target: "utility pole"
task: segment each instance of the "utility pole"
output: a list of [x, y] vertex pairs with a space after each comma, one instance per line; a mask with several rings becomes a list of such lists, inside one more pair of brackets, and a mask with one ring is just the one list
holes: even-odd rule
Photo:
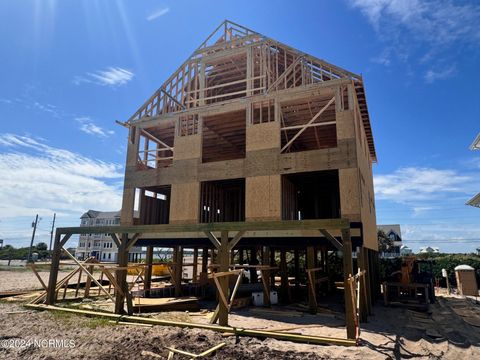
[[52, 251], [52, 244], [54, 228], [55, 225], [56, 213], [54, 213], [52, 225], [50, 236], [50, 240], [49, 251]]
[[31, 242], [29, 250], [29, 254], [27, 260], [27, 262], [29, 262], [31, 261], [32, 249], [35, 236], [36, 229], [37, 227], [38, 219], [38, 215], [37, 213], [34, 224], [33, 222], [32, 224], [33, 230], [32, 235]]

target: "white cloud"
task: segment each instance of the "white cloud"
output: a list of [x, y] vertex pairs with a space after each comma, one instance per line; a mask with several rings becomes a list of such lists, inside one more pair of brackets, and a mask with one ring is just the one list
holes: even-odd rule
[[149, 21], [155, 20], [156, 19], [166, 14], [170, 11], [170, 9], [169, 7], [165, 7], [160, 9], [159, 9], [154, 12], [148, 16], [147, 17], [146, 19]]
[[393, 174], [377, 175], [374, 178], [376, 199], [381, 200], [391, 200], [396, 202], [405, 203], [411, 201], [417, 201], [437, 199], [441, 198], [449, 194], [468, 194], [474, 187], [472, 184], [473, 178], [469, 176], [461, 175], [455, 170], [445, 169], [423, 168], [407, 167], [398, 169]]
[[93, 120], [89, 117], [83, 116], [84, 117], [79, 117], [75, 118], [76, 121], [80, 123], [80, 130], [90, 135], [96, 136], [104, 138], [114, 134], [114, 131], [110, 130], [106, 130], [95, 124]]
[[361, 11], [375, 29], [380, 39], [384, 42], [386, 47], [379, 56], [373, 58], [371, 61], [387, 66], [395, 59], [403, 63], [408, 63], [412, 66], [426, 66], [426, 70], [421, 71], [426, 82], [446, 79], [454, 76], [457, 72], [455, 66], [451, 66], [460, 46], [464, 51], [466, 48], [478, 50], [480, 42], [480, 3], [456, 2], [452, 0], [347, 0], [352, 7]]
[[480, 38], [480, 30], [478, 23], [480, 16], [480, 8], [479, 4], [455, 2], [451, 0], [349, 0], [350, 4], [355, 8], [359, 8], [375, 28], [380, 31], [389, 25], [401, 27], [409, 31], [416, 37], [439, 44], [451, 43], [458, 40], [472, 42], [477, 42]]
[[456, 67], [452, 65], [452, 66], [449, 67], [445, 69], [436, 71], [431, 69], [428, 70], [425, 74], [424, 78], [427, 83], [432, 83], [436, 81], [437, 80], [443, 80], [451, 77], [455, 75], [456, 71]]
[[119, 67], [109, 67], [105, 70], [100, 70], [93, 73], [88, 73], [84, 76], [76, 76], [73, 81], [74, 85], [79, 85], [82, 83], [92, 83], [100, 85], [105, 86], [117, 87], [126, 84], [133, 79], [134, 73], [126, 69]]
[[24, 216], [32, 216], [37, 213], [41, 215], [50, 216], [55, 212], [62, 214], [68, 214], [77, 216], [88, 209], [111, 210], [118, 210], [121, 205], [121, 180], [123, 176], [120, 165], [89, 158], [67, 150], [49, 146], [43, 141], [27, 136], [20, 136], [13, 134], [0, 134], [0, 179], [0, 216], [1, 220]]
[[423, 214], [427, 212], [435, 209], [434, 207], [430, 206], [414, 206], [413, 209], [413, 214], [416, 216]]

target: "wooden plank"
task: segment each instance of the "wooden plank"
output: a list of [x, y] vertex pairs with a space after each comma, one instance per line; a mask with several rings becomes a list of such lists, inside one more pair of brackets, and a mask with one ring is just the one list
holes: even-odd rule
[[308, 335], [302, 335], [262, 330], [243, 329], [224, 326], [174, 321], [169, 321], [160, 319], [135, 316], [131, 316], [85, 310], [73, 309], [62, 307], [44, 305], [26, 304], [25, 307], [30, 309], [43, 310], [58, 311], [83, 315], [88, 316], [96, 316], [111, 319], [139, 323], [168, 326], [174, 326], [184, 328], [195, 328], [209, 330], [224, 333], [233, 333], [239, 336], [250, 336], [264, 338], [271, 338], [275, 339], [314, 344], [331, 344], [343, 346], [357, 346], [357, 340], [328, 337], [324, 337]]
[[78, 234], [101, 233], [152, 233], [175, 232], [218, 232], [223, 230], [234, 231], [288, 230], [317, 230], [319, 229], [336, 230], [350, 227], [349, 220], [345, 219], [320, 219], [318, 220], [292, 220], [270, 221], [256, 221], [234, 222], [211, 223], [189, 224], [169, 224], [147, 225], [123, 226], [74, 227], [64, 228], [57, 228], [58, 234]]
[[144, 286], [145, 296], [148, 297], [150, 296], [151, 286], [151, 282], [153, 270], [153, 264], [152, 266], [153, 258], [153, 246], [147, 246], [146, 257], [146, 258], [145, 262], [147, 267], [146, 266], [145, 279]]
[[113, 301], [115, 301], [111, 295], [109, 293], [95, 278], [91, 273], [91, 272], [86, 269], [73, 255], [64, 248], [63, 249], [63, 250], [67, 255], [69, 257], [78, 265], [80, 269], [82, 269], [85, 273], [101, 290]]
[[290, 147], [295, 140], [307, 129], [306, 125], [307, 126], [311, 124], [326, 111], [329, 106], [335, 101], [335, 97], [333, 97], [311, 120], [305, 124], [303, 128], [298, 131], [282, 148], [280, 152], [283, 152]]
[[[308, 281], [308, 292], [309, 308], [311, 313], [316, 314], [317, 310], [316, 289], [315, 276], [314, 272], [310, 271], [307, 271]], [[306, 269], [314, 269], [314, 264], [315, 252], [313, 246], [307, 247], [306, 260]]]
[[37, 271], [34, 263], [26, 265], [32, 270], [32, 271], [35, 275], [41, 284], [44, 290], [46, 291], [48, 290], [46, 285], [45, 284], [43, 280], [40, 276]]
[[349, 277], [353, 274], [352, 252], [350, 232], [350, 228], [342, 230], [343, 252], [343, 262], [345, 302], [345, 311], [347, 334], [348, 339], [356, 339], [355, 318], [353, 317], [355, 305], [349, 292]]

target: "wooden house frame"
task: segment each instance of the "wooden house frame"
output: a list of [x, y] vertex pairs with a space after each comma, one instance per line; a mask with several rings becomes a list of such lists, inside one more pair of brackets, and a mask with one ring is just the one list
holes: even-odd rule
[[[309, 281], [315, 283], [315, 270], [326, 265], [328, 250], [342, 250], [343, 256], [345, 290], [353, 273], [352, 248], [356, 251], [359, 267], [365, 275], [367, 296], [360, 301], [360, 317], [366, 317], [375, 291], [374, 260], [377, 252], [376, 225], [372, 170], [376, 157], [362, 77], [239, 25], [226, 19], [124, 124], [129, 130], [124, 189], [120, 227], [66, 228], [57, 230], [49, 289], [55, 288], [60, 248], [72, 234], [101, 232], [111, 233], [119, 248], [119, 267], [126, 267], [129, 246], [147, 246], [147, 265], [151, 264], [153, 247], [174, 247], [176, 263], [182, 263], [182, 252], [185, 248], [203, 251], [205, 257], [212, 249], [220, 272], [230, 271], [233, 250], [238, 250], [243, 261], [243, 250], [249, 250], [254, 257], [261, 253], [261, 263], [270, 266], [276, 250], [284, 260], [286, 251], [294, 252], [297, 261], [299, 251], [305, 253]], [[354, 308], [349, 292], [345, 291], [347, 334], [349, 338], [355, 337]], [[219, 325], [228, 324], [228, 308], [219, 304]], [[124, 299], [117, 293], [117, 312], [123, 312]], [[125, 281], [126, 272], [120, 269], [117, 273], [119, 284]], [[223, 298], [228, 291], [226, 282], [219, 278]], [[53, 304], [56, 296], [51, 289], [46, 303]], [[309, 294], [312, 310], [316, 311], [315, 294]], [[177, 284], [181, 284], [181, 273], [177, 272]], [[146, 283], [152, 277], [147, 268]]]

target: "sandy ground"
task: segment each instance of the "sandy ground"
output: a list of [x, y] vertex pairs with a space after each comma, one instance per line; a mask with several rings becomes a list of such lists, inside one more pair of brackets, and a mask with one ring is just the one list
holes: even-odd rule
[[[17, 290], [21, 290], [42, 289], [42, 285], [32, 272], [32, 271], [26, 268], [19, 268], [14, 271], [2, 270], [6, 268], [4, 266], [0, 272], [0, 292], [4, 291]], [[49, 271], [39, 271], [39, 274], [45, 284], [48, 284]], [[70, 272], [67, 271], [59, 271], [59, 278], [61, 278]]]
[[[209, 358], [216, 359], [395, 359], [408, 358], [431, 359], [480, 359], [480, 328], [467, 324], [451, 307], [465, 309], [466, 300], [442, 297], [431, 308], [432, 314], [419, 313], [402, 308], [393, 308], [377, 305], [374, 309], [375, 315], [370, 317], [368, 323], [362, 324], [361, 345], [357, 347], [327, 346], [300, 344], [284, 341], [228, 336], [204, 330], [157, 326], [151, 327], [129, 326], [114, 324], [105, 320], [55, 312], [26, 310], [18, 303], [0, 301], [0, 359], [140, 359], [149, 360], [154, 358], [140, 355], [143, 350], [150, 351], [166, 358], [168, 352], [163, 346], [172, 346], [187, 351], [198, 353], [225, 341], [226, 346]], [[346, 337], [342, 316], [302, 314], [298, 316], [285, 316], [245, 309], [231, 314], [230, 325], [241, 327], [267, 329], [299, 325], [322, 324], [319, 328], [305, 327], [291, 332], [324, 336]], [[206, 322], [208, 317], [178, 313], [152, 314], [156, 317], [193, 322]], [[65, 340], [67, 346], [45, 346], [50, 339]], [[15, 276], [19, 273], [0, 272], [0, 277], [4, 279]], [[468, 303], [468, 307], [480, 314], [480, 309]], [[36, 340], [38, 344], [23, 345]], [[184, 357], [175, 355], [178, 360]]]

